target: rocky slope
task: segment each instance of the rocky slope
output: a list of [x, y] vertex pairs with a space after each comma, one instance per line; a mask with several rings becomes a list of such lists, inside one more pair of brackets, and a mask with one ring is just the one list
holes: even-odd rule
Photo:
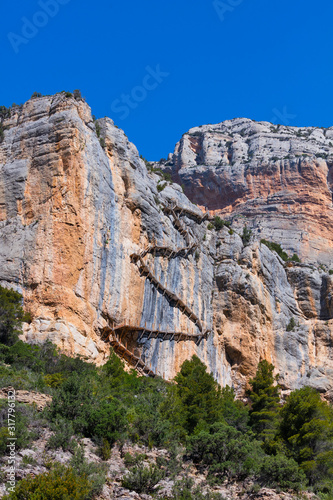
[[[12, 109], [10, 118], [4, 118], [4, 139], [0, 145], [0, 283], [22, 291], [26, 309], [32, 313], [32, 323], [25, 326], [25, 338], [30, 341], [50, 339], [69, 352], [77, 352], [100, 364], [106, 359], [110, 345], [133, 366], [145, 373], [156, 373], [168, 379], [173, 377], [184, 360], [196, 353], [207, 365], [221, 384], [233, 384], [240, 395], [262, 357], [274, 362], [285, 390], [309, 384], [330, 396], [333, 378], [332, 326], [333, 308], [332, 299], [333, 277], [328, 272], [333, 262], [331, 227], [332, 222], [331, 165], [333, 130], [276, 128], [269, 124], [240, 120], [193, 129], [183, 137], [162, 169], [171, 172], [175, 180], [184, 185], [187, 198], [178, 184], [167, 182], [161, 173], [148, 168], [124, 133], [107, 118], [93, 122], [88, 104], [62, 94], [38, 98]], [[289, 254], [298, 253], [302, 262], [285, 262], [260, 241], [261, 237], [279, 243]], [[211, 229], [214, 211], [231, 222], [231, 228]], [[249, 245], [244, 245], [241, 236], [245, 224], [254, 231]], [[210, 218], [193, 203], [188, 199], [210, 209]], [[296, 326], [286, 328], [293, 317]]]
[[[295, 493], [280, 492], [267, 488], [255, 489], [252, 481], [248, 479], [243, 482], [225, 481], [223, 485], [210, 488], [207, 485], [206, 473], [197, 469], [191, 461], [182, 462], [179, 473], [174, 477], [168, 475], [157, 484], [153, 496], [128, 490], [122, 486], [121, 481], [128, 474], [130, 469], [124, 458], [125, 454], [129, 454], [133, 457], [139, 454], [145, 456], [144, 466], [161, 466], [161, 461], [169, 460], [169, 453], [166, 449], [151, 448], [126, 443], [121, 452], [116, 444], [112, 449], [111, 458], [103, 462], [98, 453], [98, 447], [88, 438], [77, 440], [84, 450], [84, 455], [86, 462], [94, 464], [103, 464], [106, 470], [106, 480], [101, 493], [97, 496], [97, 500], [152, 500], [156, 498], [162, 500], [174, 498], [173, 489], [176, 482], [189, 478], [193, 481], [194, 487], [198, 487], [206, 493], [210, 491], [221, 496], [225, 500], [260, 500], [297, 500], [300, 496]], [[40, 430], [40, 437], [32, 443], [29, 449], [20, 450], [17, 456], [16, 471], [17, 480], [33, 477], [48, 472], [52, 463], [57, 463], [69, 465], [74, 452], [64, 451], [60, 448], [55, 450], [48, 448], [48, 441], [53, 433], [47, 428]], [[319, 500], [316, 495], [305, 492], [302, 497], [306, 500]], [[6, 494], [5, 484], [0, 485], [0, 499]], [[179, 449], [178, 461], [182, 461], [184, 450]]]

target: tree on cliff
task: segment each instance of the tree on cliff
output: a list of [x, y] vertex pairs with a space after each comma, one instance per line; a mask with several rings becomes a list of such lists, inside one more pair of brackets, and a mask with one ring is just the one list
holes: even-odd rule
[[13, 290], [0, 286], [0, 343], [11, 346], [18, 340], [18, 335], [21, 331], [21, 324], [25, 317], [22, 307], [22, 296]]
[[259, 439], [268, 442], [272, 441], [276, 432], [278, 426], [279, 404], [279, 388], [276, 384], [277, 376], [273, 376], [274, 366], [263, 359], [259, 364], [255, 377], [249, 381], [251, 388], [247, 393], [251, 401], [250, 420], [250, 424], [253, 430]]

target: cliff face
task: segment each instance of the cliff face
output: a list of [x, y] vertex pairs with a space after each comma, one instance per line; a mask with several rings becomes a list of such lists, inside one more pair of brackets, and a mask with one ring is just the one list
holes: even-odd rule
[[329, 266], [333, 265], [332, 236], [333, 129], [303, 128], [276, 126], [266, 122], [254, 122], [248, 119], [236, 119], [215, 125], [208, 125], [191, 129], [176, 146], [174, 154], [170, 155], [169, 168], [176, 180], [185, 186], [185, 191], [191, 200], [221, 214], [227, 218], [232, 217], [235, 225], [241, 216], [241, 224], [247, 221], [258, 238], [267, 237], [282, 244], [287, 251], [295, 252], [303, 259], [309, 262], [319, 262]]
[[[333, 379], [332, 343], [333, 313], [333, 277], [328, 273], [332, 260], [330, 171], [330, 130], [301, 129], [302, 137], [294, 129], [270, 130], [271, 125], [239, 120], [192, 130], [183, 137], [163, 169], [170, 170], [192, 200], [231, 221], [231, 229], [212, 230], [207, 216], [184, 195], [179, 185], [167, 182], [159, 172], [149, 172], [136, 149], [110, 119], [92, 120], [89, 107], [82, 101], [59, 94], [28, 101], [22, 108], [14, 108], [4, 122], [4, 139], [0, 146], [0, 284], [14, 287], [23, 293], [25, 306], [32, 314], [32, 323], [24, 327], [24, 336], [29, 341], [50, 339], [69, 352], [77, 352], [98, 363], [106, 359], [111, 343], [117, 353], [142, 372], [153, 372], [171, 380], [184, 360], [196, 353], [207, 365], [221, 384], [232, 384], [240, 394], [261, 358], [265, 357], [275, 364], [285, 389], [311, 384], [329, 395]], [[300, 254], [303, 263], [286, 263], [260, 242], [262, 238], [280, 243], [287, 252]], [[253, 232], [251, 243], [245, 247], [240, 235], [246, 222]], [[290, 159], [277, 160], [281, 146], [288, 146]], [[286, 329], [292, 317], [296, 326]], [[281, 140], [288, 133], [291, 138]]]

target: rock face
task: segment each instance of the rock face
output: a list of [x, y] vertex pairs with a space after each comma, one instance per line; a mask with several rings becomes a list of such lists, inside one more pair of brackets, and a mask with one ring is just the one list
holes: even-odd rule
[[[220, 383], [233, 385], [240, 395], [261, 358], [273, 361], [285, 390], [308, 384], [330, 396], [333, 378], [332, 330], [333, 326], [333, 278], [328, 272], [333, 261], [331, 229], [332, 217], [330, 156], [333, 151], [330, 140], [333, 130], [281, 128], [275, 131], [270, 124], [240, 120], [194, 129], [184, 136], [166, 163], [159, 165], [185, 187], [186, 197], [178, 183], [171, 184], [163, 174], [146, 165], [124, 133], [107, 118], [93, 122], [88, 104], [63, 94], [37, 98], [11, 110], [11, 116], [3, 119], [4, 138], [0, 146], [0, 282], [23, 293], [25, 308], [32, 314], [32, 322], [24, 328], [24, 337], [31, 343], [49, 338], [67, 352], [81, 354], [98, 363], [104, 362], [112, 344], [115, 351], [143, 373], [156, 373], [168, 379], [173, 378], [184, 360], [197, 353]], [[302, 262], [286, 262], [259, 241], [263, 238], [280, 244], [291, 255], [297, 252]], [[211, 229], [214, 211], [230, 221], [230, 227]], [[246, 246], [241, 237], [245, 222], [253, 234]], [[210, 209], [209, 216], [189, 199]]]
[[267, 122], [255, 122], [248, 119], [236, 119], [215, 125], [208, 125], [194, 128], [184, 135], [176, 147], [167, 164], [175, 180], [184, 185], [186, 193], [192, 201], [233, 220], [236, 225], [240, 217], [242, 225], [246, 221], [258, 238], [267, 237], [282, 244], [287, 251], [296, 252], [301, 258], [314, 263], [319, 262], [329, 266], [333, 265], [332, 236], [333, 209], [332, 204], [333, 163], [333, 127], [328, 129], [275, 126]]

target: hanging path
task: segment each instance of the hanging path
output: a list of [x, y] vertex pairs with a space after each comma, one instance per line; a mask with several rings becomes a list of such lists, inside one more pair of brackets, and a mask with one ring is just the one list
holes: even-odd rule
[[188, 209], [181, 208], [175, 204], [170, 204], [162, 207], [164, 214], [173, 216], [173, 225], [184, 238], [186, 242], [186, 246], [181, 248], [173, 249], [167, 246], [161, 246], [154, 243], [149, 245], [139, 253], [134, 253], [130, 256], [131, 262], [137, 265], [141, 276], [145, 276], [153, 285], [169, 302], [171, 306], [176, 307], [196, 325], [200, 333], [194, 334], [183, 332], [174, 332], [127, 324], [126, 323], [106, 328], [108, 339], [115, 352], [120, 358], [125, 360], [131, 365], [140, 373], [145, 376], [155, 377], [156, 375], [142, 359], [131, 351], [125, 338], [130, 334], [138, 337], [134, 340], [138, 343], [144, 338], [151, 339], [159, 339], [163, 341], [177, 341], [175, 342], [191, 341], [199, 345], [202, 340], [208, 338], [210, 330], [203, 331], [203, 327], [199, 318], [183, 300], [174, 293], [166, 288], [157, 278], [144, 261], [144, 257], [149, 254], [166, 257], [170, 259], [181, 256], [186, 257], [198, 247], [197, 243], [193, 242], [189, 231], [180, 219], [182, 214], [196, 221], [200, 224], [209, 218], [208, 212], [201, 216], [197, 213]]

